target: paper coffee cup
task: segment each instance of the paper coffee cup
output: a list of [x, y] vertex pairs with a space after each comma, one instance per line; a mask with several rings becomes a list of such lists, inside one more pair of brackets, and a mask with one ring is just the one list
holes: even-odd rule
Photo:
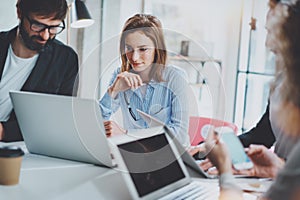
[[9, 146], [11, 147], [1, 147], [0, 150], [0, 184], [3, 185], [14, 185], [19, 183], [20, 171], [22, 160], [24, 153], [21, 148], [15, 147]]

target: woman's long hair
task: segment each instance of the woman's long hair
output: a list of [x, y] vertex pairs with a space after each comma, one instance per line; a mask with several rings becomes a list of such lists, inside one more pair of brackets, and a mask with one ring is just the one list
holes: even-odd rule
[[300, 0], [292, 0], [287, 2], [285, 1], [277, 3], [277, 5], [272, 8], [275, 13], [273, 20], [277, 20], [272, 29], [278, 42], [276, 52], [276, 74], [274, 83], [271, 87], [271, 91], [278, 86], [280, 97], [280, 103], [278, 107], [280, 111], [280, 116], [277, 116], [279, 125], [292, 135], [300, 135], [300, 125], [298, 125], [300, 120]]
[[122, 64], [121, 65], [121, 72], [128, 71], [132, 68], [126, 56], [125, 49], [125, 40], [128, 34], [138, 31], [141, 32], [151, 39], [155, 46], [155, 54], [153, 64], [150, 73], [150, 79], [154, 78], [158, 81], [163, 81], [162, 76], [162, 70], [166, 64], [167, 54], [165, 42], [161, 23], [156, 17], [151, 15], [145, 14], [137, 14], [127, 20], [123, 28], [120, 41], [120, 51]]

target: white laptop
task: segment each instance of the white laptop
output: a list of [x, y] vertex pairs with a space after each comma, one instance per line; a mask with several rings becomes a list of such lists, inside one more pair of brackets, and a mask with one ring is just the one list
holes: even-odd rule
[[[182, 158], [185, 164], [186, 164], [198, 173], [205, 178], [216, 178], [219, 176], [210, 174], [204, 171], [195, 160], [184, 148], [171, 131], [167, 131], [170, 137], [174, 138], [174, 142], [178, 150], [180, 155], [182, 155]], [[150, 115], [142, 111], [137, 109], [137, 111], [144, 120], [148, 123], [149, 127], [155, 127], [164, 126], [164, 123]]]
[[79, 98], [67, 96], [36, 93], [17, 91], [11, 91], [10, 95], [19, 125], [27, 148], [30, 153], [43, 155], [78, 161], [83, 162], [110, 167], [114, 166], [111, 156], [105, 132], [100, 109], [96, 100]]
[[[127, 135], [122, 135], [109, 138], [108, 139], [112, 146], [112, 151], [118, 165], [118, 169], [121, 171], [127, 186], [131, 194], [132, 199], [161, 199], [165, 200], [172, 199], [207, 199], [211, 198], [211, 194], [206, 186], [199, 182], [193, 181], [190, 177], [187, 170], [175, 145], [174, 142], [167, 132], [165, 127], [160, 126], [147, 129], [143, 131], [131, 132]], [[219, 194], [215, 193], [216, 196], [213, 199], [217, 198]]]

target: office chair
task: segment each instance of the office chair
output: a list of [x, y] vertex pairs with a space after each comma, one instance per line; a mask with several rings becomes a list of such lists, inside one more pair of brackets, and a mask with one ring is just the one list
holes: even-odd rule
[[204, 117], [195, 116], [191, 116], [189, 119], [189, 127], [188, 131], [190, 139], [190, 142], [192, 146], [195, 146], [203, 142], [205, 139], [208, 133], [210, 126], [219, 127], [224, 126], [232, 128], [237, 135], [238, 131], [238, 127], [235, 124], [221, 120]]

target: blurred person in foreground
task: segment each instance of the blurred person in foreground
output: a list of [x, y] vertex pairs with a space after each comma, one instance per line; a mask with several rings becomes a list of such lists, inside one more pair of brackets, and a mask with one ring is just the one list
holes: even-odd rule
[[[271, 0], [266, 27], [268, 31], [268, 39], [273, 41], [271, 48], [276, 49], [276, 74], [275, 79], [271, 86], [270, 102], [270, 110], [276, 117], [275, 121], [278, 127], [284, 130], [284, 133], [288, 133], [289, 139], [298, 139], [300, 136], [300, 76], [300, 16], [300, 0], [282, 1], [279, 2]], [[292, 200], [299, 199], [300, 181], [300, 142], [297, 142], [293, 147], [285, 164], [282, 163], [282, 159], [272, 152], [266, 149], [266, 147], [255, 145], [250, 146], [247, 152], [254, 164], [253, 170], [258, 174], [267, 173], [267, 176], [274, 176], [274, 182], [265, 194], [263, 194], [259, 199], [290, 199]], [[219, 181], [221, 190], [220, 199], [242, 199], [242, 194], [232, 175], [231, 160], [226, 147], [220, 140], [219, 136], [215, 132], [211, 131], [206, 141], [205, 145], [210, 160], [217, 168], [220, 176]]]
[[[274, 151], [278, 157], [280, 157], [282, 161], [279, 170], [288, 158], [288, 157], [293, 148], [300, 138], [292, 138], [288, 136], [291, 134], [286, 132], [289, 131], [284, 129], [278, 125], [277, 120], [277, 114], [270, 110], [270, 105], [274, 103], [275, 98], [270, 96], [269, 104], [265, 113], [257, 125], [257, 126], [252, 129], [248, 132], [238, 135], [241, 141], [245, 147], [249, 147], [252, 149], [258, 149], [261, 151], [267, 151], [274, 144]], [[274, 23], [276, 24], [281, 16], [276, 16], [272, 10], [279, 1], [274, 0], [270, 2], [270, 7], [271, 9], [267, 16], [267, 28], [268, 33], [266, 39], [266, 47], [276, 55], [279, 49], [285, 42], [284, 37], [279, 40], [275, 36], [279, 28], [270, 28]], [[257, 171], [255, 167], [251, 170], [239, 171], [234, 171], [234, 173], [241, 174], [245, 174], [251, 176], [265, 177], [269, 177], [274, 178], [278, 170], [263, 170]], [[213, 166], [207, 158], [205, 161], [201, 162], [200, 166], [205, 170], [207, 170]], [[218, 173], [214, 170], [210, 170], [209, 173]], [[248, 155], [251, 156], [251, 150]], [[276, 81], [279, 82], [280, 80]]]

